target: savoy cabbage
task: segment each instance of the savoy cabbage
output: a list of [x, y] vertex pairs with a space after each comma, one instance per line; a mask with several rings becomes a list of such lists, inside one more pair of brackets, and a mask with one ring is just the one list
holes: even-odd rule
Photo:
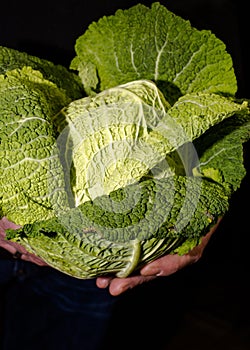
[[184, 254], [199, 243], [201, 238], [229, 208], [232, 194], [238, 189], [245, 174], [243, 145], [250, 138], [250, 113], [247, 99], [236, 99], [237, 85], [232, 60], [223, 42], [207, 29], [200, 31], [156, 1], [150, 8], [140, 4], [92, 23], [83, 35], [76, 40], [76, 52], [69, 69], [6, 47], [0, 47], [0, 214], [22, 227], [7, 232], [7, 239], [20, 243], [54, 267], [77, 278], [88, 278], [110, 273], [125, 277], [148, 262], [166, 253]]

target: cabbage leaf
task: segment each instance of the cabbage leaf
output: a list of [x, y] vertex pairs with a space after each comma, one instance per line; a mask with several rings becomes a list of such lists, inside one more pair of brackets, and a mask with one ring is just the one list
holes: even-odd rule
[[20, 52], [20, 51], [2, 46], [0, 46], [0, 74], [4, 74], [8, 71], [16, 69], [21, 69], [28, 66], [35, 70], [38, 70], [42, 74], [44, 78], [54, 83], [61, 89], [65, 90], [66, 95], [73, 100], [82, 97], [83, 91], [83, 87], [80, 80], [79, 76], [70, 71], [65, 67], [61, 65], [57, 65], [45, 59], [40, 58], [29, 54], [25, 52]]
[[56, 147], [56, 133], [51, 119], [71, 100], [55, 84], [43, 78], [42, 74], [29, 67], [9, 71], [4, 75], [0, 75], [0, 151], [0, 188], [1, 210], [9, 219], [22, 225], [28, 222], [32, 222], [38, 219], [54, 216], [53, 203], [56, 203], [63, 208], [67, 208], [67, 198], [65, 190], [63, 170], [60, 162], [59, 153]]
[[[200, 239], [228, 208], [228, 199], [221, 186], [205, 180], [201, 182], [199, 178], [170, 177], [159, 180], [150, 179], [138, 184], [132, 184], [106, 195], [101, 196], [92, 201], [88, 201], [68, 211], [62, 215], [48, 220], [26, 225], [21, 229], [9, 232], [9, 239], [21, 243], [29, 250], [42, 257], [50, 265], [62, 271], [79, 278], [88, 278], [110, 273], [115, 274], [119, 277], [126, 277], [145, 263], [151, 261], [165, 253], [179, 252], [183, 254], [199, 243]], [[189, 186], [184, 182], [189, 181]], [[184, 204], [188, 199], [188, 205]]]
[[88, 94], [101, 91], [133, 80], [146, 79], [154, 81], [171, 103], [175, 101], [182, 95], [194, 92], [220, 93], [234, 95], [237, 89], [237, 84], [234, 72], [232, 58], [226, 51], [226, 45], [209, 30], [196, 30], [189, 22], [174, 14], [161, 4], [156, 2], [149, 8], [141, 3], [126, 10], [118, 10], [114, 15], [101, 17], [98, 22], [91, 23], [86, 31], [77, 40], [75, 46], [76, 56], [71, 63], [71, 68], [78, 71], [85, 89]]

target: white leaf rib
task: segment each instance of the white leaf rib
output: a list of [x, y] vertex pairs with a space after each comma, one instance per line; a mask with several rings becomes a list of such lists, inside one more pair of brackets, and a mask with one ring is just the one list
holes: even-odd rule
[[168, 42], [167, 38], [166, 40], [158, 52], [156, 59], [155, 68], [154, 80], [156, 81], [158, 80], [159, 72], [159, 66], [161, 57]]
[[201, 50], [202, 50], [203, 46], [202, 44], [200, 47], [200, 48], [191, 55], [189, 60], [186, 64], [182, 69], [180, 72], [176, 73], [176, 75], [174, 79], [173, 78], [173, 82], [176, 82], [180, 76], [184, 74], [186, 69], [188, 69], [188, 68], [191, 64], [195, 56], [198, 55]]
[[[204, 166], [208, 164], [221, 153], [225, 152], [228, 150], [225, 148], [223, 148], [221, 149], [210, 157], [211, 158], [207, 158], [209, 159], [205, 162], [200, 163], [199, 166]], [[231, 149], [234, 148], [236, 147], [231, 147]]]
[[45, 161], [54, 159], [58, 157], [59, 156], [55, 155], [53, 156], [41, 159], [37, 159], [29, 157], [26, 157], [12, 165], [7, 167], [4, 167], [4, 169], [8, 169], [15, 168], [16, 166], [21, 164], [25, 162], [26, 161], [30, 161], [38, 163], [41, 163]]
[[139, 75], [140, 77], [140, 73], [138, 71], [134, 61], [134, 53], [133, 48], [133, 44], [131, 41], [130, 48], [130, 53], [132, 66], [138, 77]]
[[40, 117], [34, 116], [30, 117], [28, 117], [21, 119], [17, 121], [13, 121], [6, 124], [6, 126], [15, 124], [19, 124], [9, 135], [9, 137], [13, 136], [13, 134], [14, 134], [21, 128], [22, 128], [24, 123], [29, 122], [32, 120], [39, 120], [44, 123], [48, 123], [48, 121]]

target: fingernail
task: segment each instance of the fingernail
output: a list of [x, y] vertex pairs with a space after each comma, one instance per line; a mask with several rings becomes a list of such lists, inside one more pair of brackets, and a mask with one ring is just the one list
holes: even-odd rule
[[141, 275], [148, 276], [154, 276], [158, 274], [160, 272], [157, 270], [149, 268], [144, 268], [146, 269], [141, 270]]
[[105, 280], [98, 280], [97, 285], [99, 286], [97, 287], [104, 288], [108, 287], [109, 283], [109, 281]]

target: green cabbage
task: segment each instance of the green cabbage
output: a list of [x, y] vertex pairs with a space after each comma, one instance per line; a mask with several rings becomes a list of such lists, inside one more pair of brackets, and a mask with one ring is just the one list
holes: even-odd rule
[[190, 23], [175, 15], [157, 2], [149, 8], [140, 4], [124, 11], [120, 10], [91, 24], [84, 34], [76, 40], [76, 53], [69, 70], [44, 60], [2, 47], [0, 53], [0, 214], [22, 227], [17, 230], [7, 230], [7, 239], [20, 243], [58, 270], [78, 278], [90, 278], [106, 274], [126, 277], [148, 262], [168, 253], [184, 254], [197, 245], [203, 237], [229, 209], [232, 194], [238, 189], [246, 173], [244, 165], [244, 145], [250, 138], [250, 115], [247, 98], [239, 100], [235, 97], [237, 86], [231, 56], [227, 53], [224, 43], [209, 31], [200, 31], [192, 27]]

